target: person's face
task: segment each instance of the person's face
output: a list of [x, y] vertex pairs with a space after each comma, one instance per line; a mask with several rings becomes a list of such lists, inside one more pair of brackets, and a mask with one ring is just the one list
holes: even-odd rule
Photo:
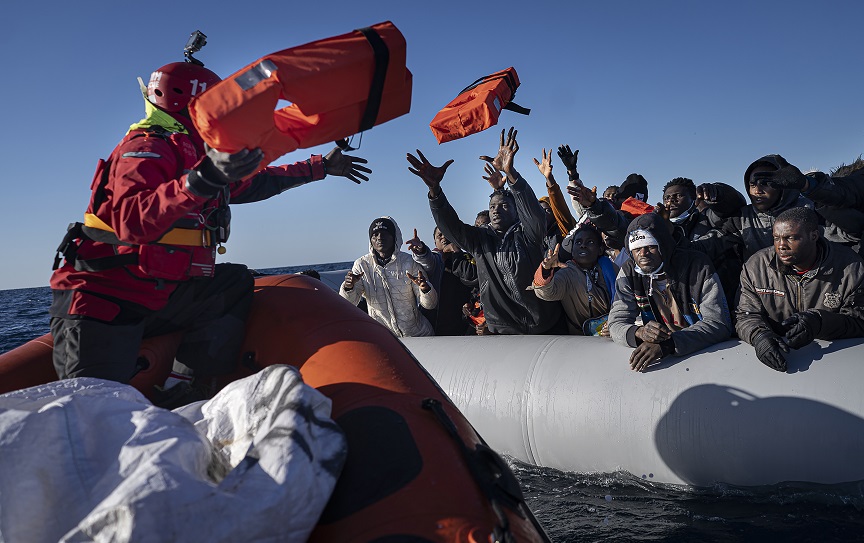
[[635, 263], [638, 265], [641, 270], [647, 273], [651, 273], [658, 269], [662, 263], [662, 257], [658, 246], [654, 245], [650, 245], [632, 250], [631, 253]]
[[434, 232], [434, 240], [436, 248], [442, 252], [447, 253], [456, 252], [456, 246], [449, 240], [444, 236], [440, 230], [436, 228]]
[[613, 200], [616, 193], [616, 189], [611, 188], [607, 188], [603, 193], [602, 197], [607, 200]]
[[370, 239], [370, 241], [374, 251], [383, 258], [387, 258], [392, 255], [394, 248], [395, 240], [393, 235], [388, 230], [378, 230], [373, 233]]
[[788, 266], [803, 269], [810, 269], [818, 254], [818, 247], [817, 243], [819, 235], [818, 230], [807, 232], [801, 223], [783, 221], [773, 223], [773, 245], [779, 261]]
[[754, 168], [748, 181], [748, 194], [755, 209], [759, 211], [766, 211], [772, 208], [780, 198], [781, 193], [781, 189], [774, 186], [763, 180], [756, 181], [755, 177], [755, 173], [775, 171], [775, 169], [767, 165], [761, 165]]
[[490, 200], [489, 208], [490, 224], [495, 231], [500, 232], [505, 232], [517, 221], [517, 215], [514, 202], [508, 198], [499, 194], [495, 194]]
[[669, 211], [671, 218], [676, 218], [689, 209], [693, 203], [693, 199], [690, 192], [686, 187], [679, 185], [674, 185], [667, 188], [663, 195], [663, 204]]
[[476, 217], [475, 222], [475, 227], [480, 227], [489, 224], [490, 220], [488, 215], [486, 214], [481, 214]]
[[572, 250], [572, 258], [578, 265], [584, 269], [589, 269], [595, 266], [604, 249], [600, 240], [594, 232], [579, 230], [574, 236]]

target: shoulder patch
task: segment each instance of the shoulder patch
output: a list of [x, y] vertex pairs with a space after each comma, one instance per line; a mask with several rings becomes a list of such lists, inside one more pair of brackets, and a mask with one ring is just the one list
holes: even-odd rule
[[837, 292], [825, 292], [823, 305], [827, 308], [832, 309], [836, 309], [840, 308], [842, 302], [841, 295]]
[[162, 155], [154, 152], [144, 151], [140, 151], [134, 152], [126, 152], [121, 155], [122, 158], [162, 158]]

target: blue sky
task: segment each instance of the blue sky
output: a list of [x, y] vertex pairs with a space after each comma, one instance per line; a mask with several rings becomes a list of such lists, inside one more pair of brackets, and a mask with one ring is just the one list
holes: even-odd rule
[[[414, 87], [411, 113], [365, 133], [359, 155], [366, 157], [374, 171], [371, 181], [358, 186], [342, 178], [329, 178], [256, 204], [234, 206], [232, 235], [223, 259], [263, 268], [353, 260], [368, 250], [367, 227], [374, 217], [391, 214], [409, 237], [413, 227], [430, 243], [433, 226], [422, 181], [408, 173], [404, 154], [420, 148], [434, 164], [455, 158], [442, 187], [466, 222], [487, 205], [489, 191], [478, 155], [496, 153], [497, 128], [438, 146], [428, 126], [435, 113], [475, 78], [514, 65], [522, 82], [515, 101], [533, 111], [528, 117], [504, 111], [498, 128], [516, 125], [521, 146], [515, 165], [541, 196], [546, 188], [530, 158], [563, 143], [578, 149], [581, 177], [600, 191], [637, 171], [649, 180], [651, 201], [658, 201], [663, 184], [680, 175], [699, 182], [724, 181], [740, 189], [745, 166], [763, 154], [779, 153], [803, 169], [830, 169], [853, 160], [864, 151], [860, 26], [864, 2], [665, 2], [661, 1], [547, 2], [356, 1], [303, 2], [202, 2], [149, 3], [116, 1], [15, 3], [4, 7], [4, 32], [0, 34], [5, 131], [2, 146], [0, 216], [6, 252], [0, 261], [0, 289], [47, 285], [54, 250], [70, 222], [82, 219], [97, 158], [106, 157], [143, 110], [136, 80], [165, 63], [182, 60], [182, 49], [192, 31], [199, 29], [208, 35], [208, 45], [197, 56], [223, 77], [266, 54], [391, 19], [406, 37]], [[283, 161], [293, 162], [330, 149], [326, 146], [287, 154]], [[561, 182], [567, 177], [556, 157], [554, 170]]]

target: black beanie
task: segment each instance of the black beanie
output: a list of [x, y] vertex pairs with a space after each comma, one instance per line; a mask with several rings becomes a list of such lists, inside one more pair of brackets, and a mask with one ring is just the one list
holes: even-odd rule
[[646, 179], [639, 174], [633, 173], [629, 175], [616, 192], [615, 199], [618, 208], [628, 198], [633, 197], [647, 203], [648, 193], [648, 184]]
[[396, 228], [394, 223], [389, 219], [385, 217], [380, 217], [382, 218], [375, 219], [371, 224], [369, 228], [369, 238], [371, 239], [373, 233], [377, 231], [384, 230], [389, 231], [395, 241], [396, 233]]

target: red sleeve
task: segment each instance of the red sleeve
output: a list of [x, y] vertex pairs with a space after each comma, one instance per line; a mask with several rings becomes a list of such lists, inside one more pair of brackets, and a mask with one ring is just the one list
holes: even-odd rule
[[196, 212], [206, 200], [185, 190], [185, 174], [177, 174], [183, 171], [178, 155], [167, 140], [153, 137], [138, 137], [121, 144], [113, 153], [112, 164], [105, 190], [105, 199], [96, 214], [114, 229], [119, 239], [128, 243], [140, 244], [156, 241], [173, 226], [176, 221], [191, 212]]

